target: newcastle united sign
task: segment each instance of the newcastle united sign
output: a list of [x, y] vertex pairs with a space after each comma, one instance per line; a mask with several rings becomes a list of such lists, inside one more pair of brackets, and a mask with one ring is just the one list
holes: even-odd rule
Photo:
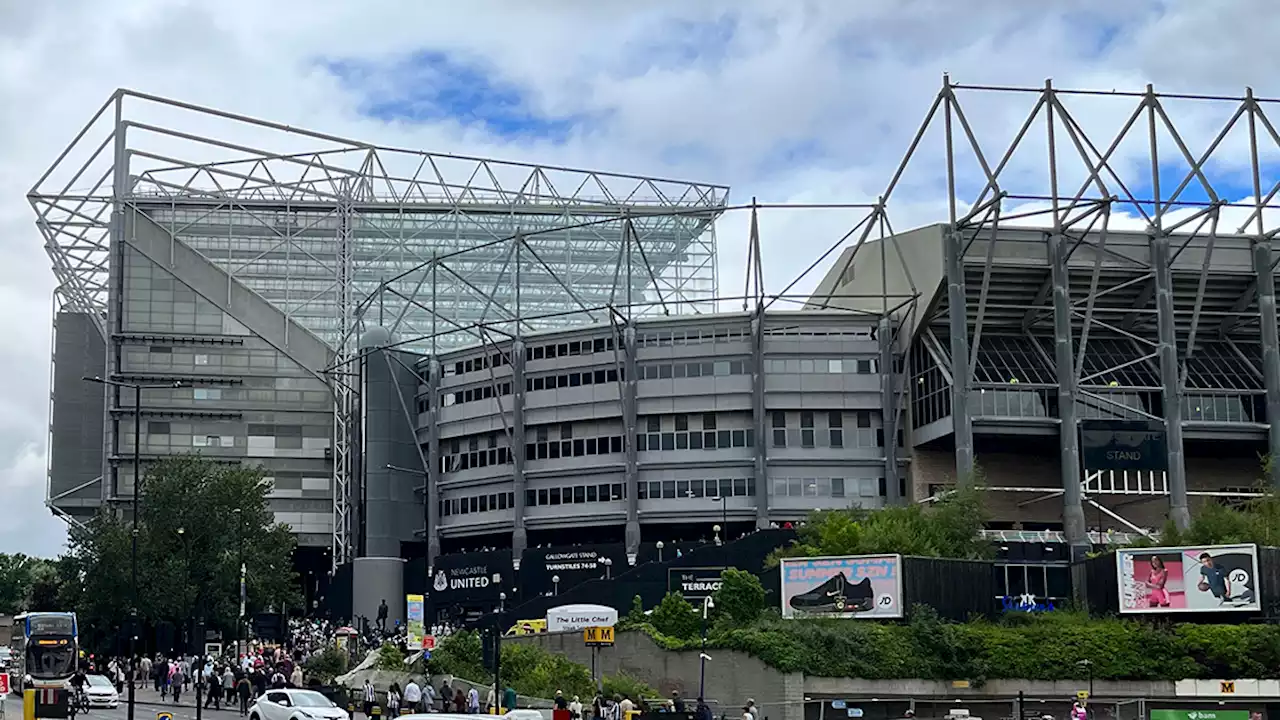
[[488, 588], [493, 580], [488, 574], [486, 565], [478, 565], [476, 566], [438, 570], [433, 581], [433, 589], [438, 592]]
[[704, 567], [700, 568], [673, 568], [669, 570], [668, 583], [668, 591], [680, 594], [685, 599], [691, 602], [698, 602], [707, 597], [711, 596], [720, 589], [722, 583], [721, 574], [724, 568], [714, 567]]

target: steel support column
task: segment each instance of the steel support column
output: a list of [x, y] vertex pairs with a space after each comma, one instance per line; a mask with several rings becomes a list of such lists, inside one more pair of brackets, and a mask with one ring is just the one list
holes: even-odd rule
[[[894, 360], [893, 345], [893, 323], [887, 316], [881, 318], [877, 331], [880, 353], [879, 363], [880, 367], [883, 435], [884, 439], [884, 471], [886, 494], [886, 503], [890, 505], [899, 505], [903, 499], [900, 486], [898, 459], [898, 423], [900, 415], [900, 403], [896, 388], [898, 381]], [[757, 428], [757, 437], [764, 437]], [[763, 441], [757, 445], [764, 446]]]
[[527, 546], [527, 533], [525, 527], [526, 494], [527, 486], [525, 475], [526, 448], [525, 431], [525, 398], [526, 394], [525, 371], [525, 343], [517, 338], [511, 342], [510, 351], [512, 394], [511, 454], [513, 459], [513, 517], [512, 558], [518, 562]]
[[1063, 236], [1056, 231], [1046, 234], [1048, 261], [1050, 265], [1053, 308], [1056, 376], [1058, 387], [1058, 409], [1060, 421], [1060, 469], [1063, 492], [1063, 509], [1064, 531], [1074, 562], [1083, 561], [1090, 547], [1085, 515], [1082, 504], [1082, 481], [1076, 403], [1076, 379], [1068, 268], [1063, 250]]
[[948, 295], [952, 381], [952, 419], [955, 449], [957, 483], [968, 484], [973, 480], [974, 456], [972, 421], [968, 406], [969, 389], [971, 382], [964, 269], [962, 257], [964, 238], [960, 232], [950, 227], [943, 237]]
[[766, 529], [769, 525], [769, 497], [770, 484], [767, 465], [767, 440], [768, 436], [765, 391], [766, 376], [764, 370], [763, 333], [764, 319], [763, 314], [758, 310], [751, 322], [752, 392], [752, 415], [755, 438], [754, 449], [754, 460], [756, 523], [757, 529]]
[[637, 334], [633, 323], [627, 323], [622, 334], [622, 346], [614, 351], [623, 353], [622, 403], [625, 447], [625, 476], [626, 510], [625, 543], [628, 557], [638, 556], [641, 538], [638, 516], [638, 456], [636, 443], [638, 420]]
[[1266, 392], [1266, 409], [1269, 426], [1269, 484], [1274, 488], [1280, 488], [1280, 339], [1277, 327], [1277, 314], [1273, 260], [1273, 252], [1270, 238], [1255, 239], [1252, 248], [1253, 265], [1256, 275], [1256, 290], [1262, 345], [1262, 367]]
[[1182, 392], [1180, 384], [1171, 271], [1170, 241], [1167, 235], [1154, 229], [1150, 241], [1151, 262], [1155, 272], [1155, 279], [1158, 328], [1158, 352], [1166, 430], [1169, 498], [1169, 515], [1177, 528], [1186, 530], [1190, 523], [1183, 446], [1182, 419]]
[[439, 428], [439, 409], [441, 405], [441, 397], [439, 391], [442, 368], [436, 356], [432, 356], [428, 363], [427, 391], [428, 405], [426, 421], [428, 440], [426, 478], [424, 493], [426, 527], [424, 538], [427, 544], [427, 563], [429, 568], [434, 568], [434, 561], [441, 553], [439, 510], [439, 483], [441, 471]]

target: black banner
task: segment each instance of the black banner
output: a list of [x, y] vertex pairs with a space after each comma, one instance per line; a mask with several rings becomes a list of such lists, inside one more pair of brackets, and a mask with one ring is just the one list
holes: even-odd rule
[[721, 575], [724, 568], [716, 567], [699, 567], [695, 568], [672, 568], [668, 570], [668, 591], [678, 593], [690, 602], [698, 602], [707, 597], [712, 596], [720, 587], [722, 582]]
[[1095, 471], [1104, 470], [1120, 470], [1163, 471], [1168, 470], [1167, 444], [1163, 423], [1146, 421], [1094, 420], [1082, 420], [1081, 425], [1081, 450], [1083, 469]]
[[437, 607], [450, 604], [493, 603], [497, 601], [499, 593], [505, 589], [510, 597], [516, 582], [509, 549], [497, 551], [466, 553], [437, 557], [427, 588], [428, 596]]
[[528, 549], [523, 553], [520, 570], [520, 583], [523, 596], [527, 598], [539, 595], [558, 594], [584, 582], [606, 577], [605, 562], [609, 562], [608, 575], [615, 576], [629, 569], [626, 559], [625, 546], [620, 544], [601, 544], [597, 545]]

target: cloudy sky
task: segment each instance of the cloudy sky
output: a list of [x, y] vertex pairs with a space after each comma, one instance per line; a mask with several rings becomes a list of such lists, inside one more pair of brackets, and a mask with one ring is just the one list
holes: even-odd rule
[[[1280, 61], [1264, 51], [1280, 33], [1274, 0], [1037, 0], [694, 0], [611, 2], [596, 0], [474, 0], [470, 2], [281, 0], [267, 2], [151, 0], [0, 2], [0, 332], [9, 339], [0, 346], [0, 494], [7, 512], [0, 529], [0, 551], [56, 554], [65, 539], [62, 527], [44, 510], [52, 274], [24, 194], [112, 91], [124, 87], [341, 135], [407, 147], [666, 176], [731, 185], [733, 199], [780, 203], [867, 203], [881, 193], [948, 71], [958, 83], [1057, 87], [1140, 91], [1151, 82], [1161, 91], [1239, 95], [1249, 85], [1261, 96], [1280, 96]], [[776, 211], [761, 219], [770, 284], [785, 283], [859, 218], [847, 211]], [[897, 228], [943, 219], [946, 207], [939, 136], [934, 133], [890, 207]], [[1006, 143], [1030, 109], [1031, 95], [975, 99], [968, 113], [980, 136]], [[740, 287], [745, 220], [727, 217], [719, 231], [723, 283]], [[1082, 105], [1080, 123], [1096, 125], [1104, 147], [1133, 107], [1132, 100]], [[1190, 106], [1178, 109], [1200, 149], [1230, 112]], [[1244, 167], [1248, 154], [1231, 145], [1223, 168]], [[1033, 159], [1011, 165], [1039, 188]], [[1250, 194], [1249, 183], [1236, 176], [1236, 200]]]

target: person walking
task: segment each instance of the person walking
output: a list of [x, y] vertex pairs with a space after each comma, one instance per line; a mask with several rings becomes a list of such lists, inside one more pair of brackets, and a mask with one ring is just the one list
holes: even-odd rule
[[466, 706], [468, 714], [480, 714], [480, 702], [479, 693], [473, 685], [467, 695], [466, 702]]
[[398, 683], [392, 682], [388, 689], [386, 697], [386, 702], [387, 716], [392, 719], [398, 715], [401, 704], [401, 695]]
[[404, 689], [403, 699], [405, 708], [415, 713], [421, 713], [422, 690], [413, 678], [410, 678]]
[[225, 701], [228, 706], [232, 706], [235, 699], [235, 693], [236, 677], [235, 673], [229, 664], [224, 670], [221, 678], [222, 688], [225, 695]]
[[382, 599], [377, 611], [377, 616], [376, 623], [379, 631], [385, 633], [389, 610], [386, 600]]
[[372, 717], [374, 706], [377, 698], [376, 691], [370, 679], [366, 678], [363, 687], [363, 709], [366, 717]]
[[461, 688], [456, 688], [453, 700], [453, 704], [456, 713], [465, 713], [467, 710], [467, 695], [464, 694]]
[[236, 690], [239, 701], [240, 717], [247, 717], [249, 710], [250, 700], [252, 693], [252, 687], [247, 676], [242, 675], [236, 685]]
[[221, 689], [221, 676], [215, 671], [211, 671], [202, 681], [205, 686], [206, 695], [203, 706], [205, 708], [209, 708], [211, 702], [215, 709], [220, 710], [223, 693]]
[[187, 679], [185, 674], [180, 665], [175, 664], [173, 673], [170, 679], [170, 683], [173, 697], [173, 701], [175, 705], [179, 704], [181, 694]]

